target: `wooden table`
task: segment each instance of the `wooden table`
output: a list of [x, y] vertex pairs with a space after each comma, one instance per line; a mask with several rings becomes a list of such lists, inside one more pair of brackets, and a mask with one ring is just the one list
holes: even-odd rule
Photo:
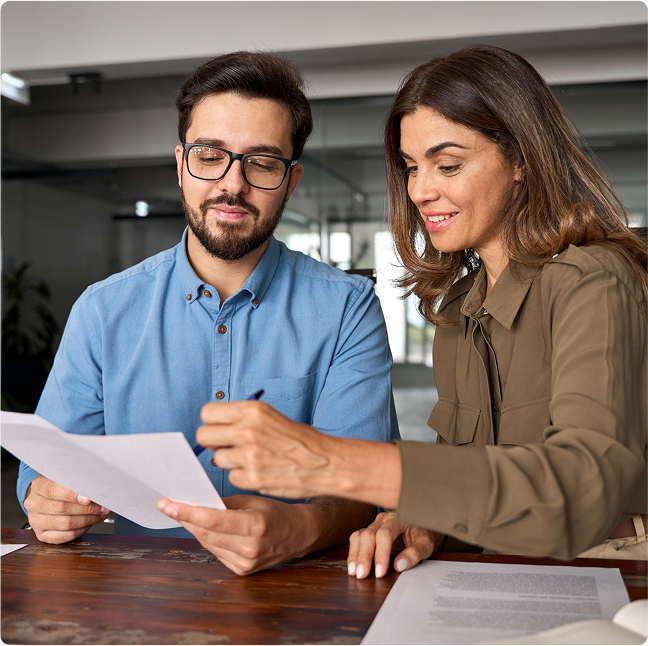
[[[175, 539], [88, 534], [69, 544], [57, 546], [39, 543], [31, 530], [2, 529], [2, 543], [28, 543], [26, 547], [1, 559], [2, 615], [1, 639], [6, 643], [57, 644], [359, 644], [398, 575], [391, 570], [383, 579], [370, 578], [360, 581], [347, 575], [345, 548], [311, 558], [299, 559], [248, 577], [237, 577], [192, 539]], [[620, 567], [632, 600], [646, 597], [647, 574], [645, 562], [580, 559], [569, 565]], [[550, 559], [524, 559], [511, 556], [442, 554], [434, 557], [443, 560], [544, 564], [558, 564]]]

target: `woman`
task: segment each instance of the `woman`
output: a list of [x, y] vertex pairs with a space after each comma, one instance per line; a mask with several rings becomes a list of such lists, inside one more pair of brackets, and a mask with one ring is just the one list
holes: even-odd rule
[[348, 572], [360, 578], [369, 574], [373, 560], [377, 577], [386, 574], [394, 541], [399, 537], [406, 549], [394, 558], [397, 571], [410, 567], [447, 541], [446, 548], [457, 549], [457, 541], [508, 553], [569, 559], [613, 536], [623, 545], [646, 547], [641, 514], [646, 514], [646, 244], [626, 228], [627, 215], [615, 194], [581, 150], [579, 136], [539, 74], [519, 55], [495, 47], [473, 46], [416, 68], [403, 82], [387, 120], [385, 141], [392, 231], [406, 272], [400, 283], [419, 297], [421, 315], [437, 326], [433, 365], [440, 399], [427, 422], [440, 435], [437, 444], [399, 442], [397, 446], [330, 437], [288, 420], [261, 402], [205, 405], [198, 442], [215, 450], [215, 460], [236, 486], [284, 497], [335, 495], [398, 510], [381, 514], [370, 527], [352, 536]]

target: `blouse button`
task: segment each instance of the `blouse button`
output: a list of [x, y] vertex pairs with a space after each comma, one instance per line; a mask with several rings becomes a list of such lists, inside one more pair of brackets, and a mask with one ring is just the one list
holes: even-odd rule
[[216, 392], [216, 397], [218, 400], [222, 400], [225, 396], [225, 394], [223, 391], [220, 391]]
[[499, 411], [499, 407], [497, 403], [493, 403], [492, 408], [492, 409], [494, 412], [498, 412]]

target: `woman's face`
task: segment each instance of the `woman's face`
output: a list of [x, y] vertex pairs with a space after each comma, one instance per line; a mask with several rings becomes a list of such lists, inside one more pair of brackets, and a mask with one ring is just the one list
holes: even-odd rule
[[489, 255], [495, 260], [503, 253], [497, 235], [498, 218], [507, 194], [512, 185], [521, 178], [521, 170], [511, 168], [494, 143], [475, 131], [449, 120], [433, 109], [423, 107], [401, 118], [401, 155], [407, 166], [409, 196], [420, 212], [434, 247], [441, 252], [452, 252], [472, 248], [486, 261]]

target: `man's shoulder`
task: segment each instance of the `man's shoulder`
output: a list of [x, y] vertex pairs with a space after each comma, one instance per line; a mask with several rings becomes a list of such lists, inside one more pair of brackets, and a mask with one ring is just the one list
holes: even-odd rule
[[103, 294], [111, 292], [115, 289], [121, 290], [130, 288], [135, 289], [142, 287], [144, 283], [150, 283], [151, 280], [155, 281], [161, 278], [166, 278], [173, 269], [176, 261], [176, 253], [177, 247], [173, 247], [152, 256], [131, 267], [110, 276], [103, 280], [89, 286], [83, 294], [87, 297], [97, 297]]
[[287, 268], [300, 278], [309, 281], [313, 285], [319, 285], [323, 287], [327, 285], [346, 288], [350, 291], [364, 291], [370, 279], [354, 274], [348, 274], [344, 271], [317, 260], [301, 252], [289, 249], [285, 244], [279, 242], [280, 252], [279, 266]]

